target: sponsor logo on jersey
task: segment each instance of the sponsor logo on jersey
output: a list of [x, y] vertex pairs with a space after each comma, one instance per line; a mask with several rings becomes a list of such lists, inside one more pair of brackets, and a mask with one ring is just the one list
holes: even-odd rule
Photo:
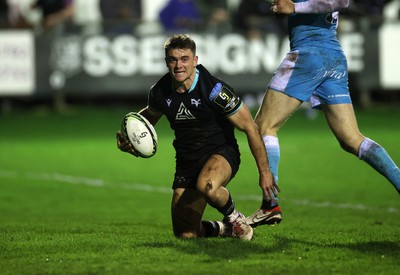
[[172, 102], [172, 100], [168, 98], [167, 100], [166, 98], [166, 102], [168, 106], [169, 108]]
[[176, 120], [192, 120], [197, 118], [193, 116], [189, 109], [182, 103], [181, 103], [177, 113], [176, 116]]
[[210, 101], [213, 101], [218, 95], [222, 88], [223, 87], [221, 83], [217, 83], [211, 92], [209, 96]]

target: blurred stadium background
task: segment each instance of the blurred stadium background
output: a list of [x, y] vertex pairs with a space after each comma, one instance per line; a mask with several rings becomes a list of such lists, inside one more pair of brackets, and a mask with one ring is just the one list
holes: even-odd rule
[[[11, 112], [21, 106], [45, 105], [63, 111], [71, 105], [89, 101], [99, 103], [127, 103], [132, 104], [145, 101], [149, 87], [166, 71], [163, 61], [163, 42], [169, 33], [190, 33], [197, 40], [199, 60], [214, 73], [229, 82], [242, 96], [250, 107], [257, 108], [266, 85], [288, 48], [284, 19], [271, 15], [268, 8], [270, 1], [260, 0], [54, 0], [37, 1], [41, 6], [33, 7], [37, 0], [0, 0], [0, 99], [2, 112]], [[341, 14], [338, 34], [349, 62], [350, 86], [355, 106], [366, 107], [377, 103], [398, 104], [400, 97], [400, 77], [397, 69], [400, 59], [397, 49], [400, 38], [400, 0], [353, 0], [348, 10]]]

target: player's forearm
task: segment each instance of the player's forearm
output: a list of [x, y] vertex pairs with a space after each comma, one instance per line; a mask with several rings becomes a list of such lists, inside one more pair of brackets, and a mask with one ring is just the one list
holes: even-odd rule
[[161, 118], [162, 114], [157, 112], [152, 111], [150, 107], [148, 106], [146, 106], [146, 107], [139, 111], [139, 113], [145, 117], [153, 126], [155, 126], [159, 120]]
[[294, 4], [295, 8], [295, 13], [326, 13], [340, 10], [348, 7], [349, 5], [349, 0], [307, 0], [309, 1], [299, 2]]
[[268, 160], [265, 147], [261, 137], [257, 131], [256, 127], [254, 132], [247, 132], [247, 137], [249, 146], [253, 156], [256, 162], [257, 167], [260, 174], [263, 172], [269, 172], [269, 167]]

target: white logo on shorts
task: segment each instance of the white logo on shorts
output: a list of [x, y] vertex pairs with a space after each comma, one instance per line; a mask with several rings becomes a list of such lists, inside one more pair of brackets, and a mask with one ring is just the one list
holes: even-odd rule
[[319, 69], [313, 79], [326, 78], [331, 78], [340, 79], [347, 75], [346, 71], [342, 72], [340, 72], [335, 69], [329, 70]]

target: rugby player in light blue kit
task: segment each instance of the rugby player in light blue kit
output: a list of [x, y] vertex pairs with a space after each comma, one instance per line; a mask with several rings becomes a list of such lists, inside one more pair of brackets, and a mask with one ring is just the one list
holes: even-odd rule
[[[349, 0], [276, 0], [272, 4], [271, 9], [275, 13], [288, 15], [288, 24], [290, 44], [290, 51], [286, 56], [268, 85], [262, 104], [255, 118], [266, 146], [270, 168], [277, 184], [278, 178], [278, 165], [280, 157], [280, 150], [277, 133], [289, 117], [297, 110], [301, 103], [310, 101], [313, 108], [317, 108], [322, 110], [329, 126], [343, 150], [353, 154], [363, 160], [389, 180], [400, 194], [400, 171], [383, 147], [374, 141], [366, 137], [359, 131], [348, 87], [348, 77], [347, 62], [337, 38], [336, 31], [338, 20], [339, 10], [347, 8], [349, 4]], [[247, 222], [253, 227], [264, 224], [272, 225], [278, 223], [282, 220], [282, 212], [277, 199], [273, 199], [263, 196], [261, 207], [247, 218]]]

